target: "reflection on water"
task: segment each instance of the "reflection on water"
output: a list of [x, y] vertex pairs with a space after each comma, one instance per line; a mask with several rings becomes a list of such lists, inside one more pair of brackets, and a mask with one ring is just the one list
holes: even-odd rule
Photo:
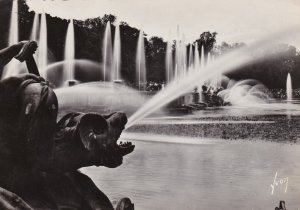
[[[274, 209], [280, 200], [285, 200], [289, 209], [295, 209], [300, 208], [300, 145], [294, 145], [264, 142], [236, 141], [215, 141], [198, 139], [202, 142], [208, 141], [204, 144], [194, 145], [136, 141], [136, 150], [130, 155], [124, 159], [124, 164], [120, 167], [115, 169], [99, 168], [87, 168], [83, 169], [95, 182], [113, 201], [121, 197], [128, 196], [134, 200], [137, 209], [149, 210], [158, 209], [229, 209]], [[277, 171], [277, 179], [289, 177], [287, 190], [285, 194], [285, 185], [279, 185], [275, 187], [273, 196], [271, 193], [271, 185], [274, 181], [274, 176]]]

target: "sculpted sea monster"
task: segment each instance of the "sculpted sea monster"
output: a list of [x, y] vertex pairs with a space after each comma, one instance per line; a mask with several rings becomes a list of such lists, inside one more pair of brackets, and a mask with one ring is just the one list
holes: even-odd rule
[[[0, 70], [14, 57], [22, 62], [26, 60], [29, 71], [36, 74], [24, 74], [6, 78], [0, 81], [0, 209], [26, 209], [93, 210], [110, 210], [114, 209], [107, 196], [99, 190], [90, 178], [78, 171], [79, 168], [89, 166], [103, 166], [113, 168], [120, 166], [124, 156], [134, 151], [134, 146], [129, 142], [118, 146], [117, 141], [127, 121], [126, 115], [120, 111], [106, 115], [100, 115], [96, 113], [80, 113], [76, 112], [67, 114], [57, 122], [58, 106], [57, 97], [47, 81], [39, 76], [32, 55], [37, 50], [37, 44], [33, 41], [23, 41], [0, 51]], [[117, 210], [135, 209], [129, 198], [125, 198], [120, 200], [116, 208]]]

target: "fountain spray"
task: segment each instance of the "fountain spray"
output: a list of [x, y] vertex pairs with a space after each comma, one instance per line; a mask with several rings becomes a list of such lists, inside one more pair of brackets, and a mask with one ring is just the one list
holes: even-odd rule
[[288, 73], [286, 85], [286, 88], [287, 100], [290, 101], [292, 100], [292, 84], [291, 77], [290, 73]]
[[74, 26], [73, 19], [71, 19], [68, 26], [66, 38], [65, 47], [64, 57], [67, 62], [64, 66], [64, 71], [67, 75], [66, 76], [66, 80], [74, 80], [74, 69], [75, 51], [75, 41], [74, 30]]
[[[14, 44], [18, 43], [19, 39], [19, 35], [18, 18], [18, 2], [17, 0], [13, 0], [11, 15], [10, 21], [9, 36], [8, 45], [10, 46]], [[12, 75], [16, 69], [19, 63], [17, 61], [13, 61], [9, 63], [4, 70], [3, 76], [1, 77], [5, 78], [8, 77]]]
[[104, 36], [103, 51], [103, 82], [108, 81], [110, 80], [108, 72], [109, 71], [111, 70], [112, 58], [112, 50], [111, 33], [111, 25], [109, 20], [106, 24], [106, 27]]
[[288, 37], [299, 33], [300, 29], [299, 25], [293, 27], [274, 34], [263, 39], [249, 46], [241, 48], [216, 59], [214, 63], [211, 63], [203, 68], [200, 72], [195, 70], [190, 72], [181, 78], [180, 81], [175, 81], [171, 82], [168, 86], [153, 97], [142, 107], [137, 111], [130, 117], [126, 126], [126, 130], [132, 126], [137, 122], [168, 103], [184, 94], [191, 89], [201, 83], [215, 76], [220, 72], [224, 73], [232, 71], [240, 67], [255, 61], [268, 57], [272, 56], [271, 54], [267, 55], [261, 55], [262, 49], [268, 50], [277, 42], [287, 38]]
[[37, 55], [37, 59], [38, 69], [40, 70], [41, 74], [42, 77], [46, 78], [46, 73], [45, 69], [48, 63], [48, 55], [47, 36], [47, 31], [46, 14], [44, 13], [42, 13], [41, 18], [41, 24], [40, 28], [39, 41]]
[[120, 26], [118, 23], [115, 28], [114, 44], [113, 53], [113, 64], [112, 79], [115, 80], [121, 80], [121, 73], [120, 75], [121, 69], [121, 47], [120, 30]]
[[138, 83], [139, 89], [140, 91], [142, 86], [142, 90], [145, 90], [146, 82], [146, 61], [145, 57], [144, 38], [144, 34], [142, 30], [140, 30], [139, 35], [137, 48], [136, 59], [136, 80]]

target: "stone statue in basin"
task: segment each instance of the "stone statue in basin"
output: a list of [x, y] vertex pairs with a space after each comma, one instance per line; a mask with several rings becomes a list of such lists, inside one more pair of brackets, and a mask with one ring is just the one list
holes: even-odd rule
[[[128, 119], [124, 113], [118, 112], [107, 115], [100, 115], [96, 113], [68, 113], [57, 122], [58, 104], [55, 93], [44, 79], [34, 74], [23, 74], [7, 78], [0, 81], [0, 200], [0, 209], [68, 209], [73, 210], [114, 209], [106, 195], [98, 189], [89, 177], [79, 172], [78, 168], [89, 166], [103, 166], [113, 168], [122, 164], [123, 157], [134, 150], [134, 145], [130, 143], [118, 145], [117, 141]], [[36, 42], [24, 41], [0, 51], [0, 68], [5, 65], [14, 57], [22, 62], [30, 58], [37, 48]], [[117, 209], [134, 209], [133, 205], [127, 197], [119, 202]]]

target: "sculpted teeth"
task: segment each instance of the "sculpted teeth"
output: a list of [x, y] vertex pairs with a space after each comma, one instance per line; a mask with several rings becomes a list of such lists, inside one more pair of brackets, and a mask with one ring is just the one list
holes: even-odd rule
[[122, 140], [119, 144], [119, 146], [126, 146], [124, 147], [128, 146], [131, 146], [133, 144], [130, 142], [122, 142]]

